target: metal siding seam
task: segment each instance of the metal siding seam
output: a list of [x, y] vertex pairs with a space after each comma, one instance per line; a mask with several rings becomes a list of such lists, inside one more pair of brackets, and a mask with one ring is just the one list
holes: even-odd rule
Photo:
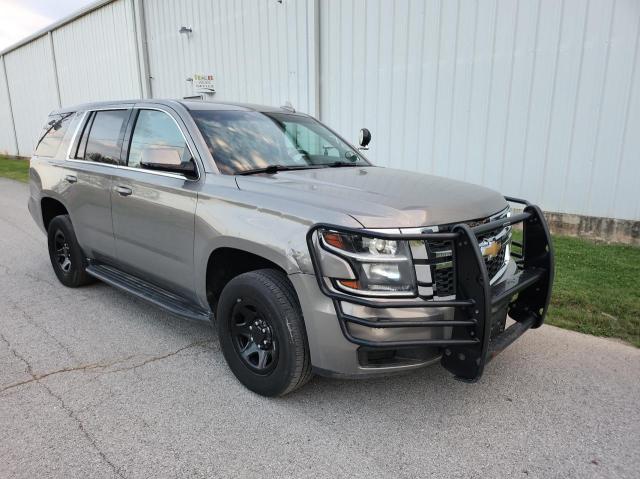
[[484, 127], [485, 128], [484, 135], [484, 142], [482, 160], [482, 178], [481, 183], [485, 184], [486, 162], [489, 125], [489, 121], [491, 110], [491, 99], [493, 91], [493, 81], [496, 50], [495, 52], [498, 23], [498, 1], [496, 0], [493, 25], [493, 34], [491, 52], [491, 64], [489, 76], [489, 88], [487, 106]]
[[[533, 97], [533, 93], [535, 78], [535, 74], [537, 58], [537, 47], [541, 12], [542, 8], [541, 1], [539, 0], [537, 4], [538, 8], [537, 9], [535, 30], [534, 37], [534, 46], [529, 88], [525, 128], [525, 134], [521, 166], [519, 192], [523, 192], [524, 184], [525, 167], [526, 161], [529, 137], [529, 133], [531, 120], [531, 108]], [[539, 197], [531, 200], [532, 201], [539, 202]]]
[[591, 199], [594, 177], [593, 179], [597, 152], [600, 140], [600, 129], [603, 105], [608, 78], [611, 47], [611, 37], [615, 15], [617, 1], [613, 0], [607, 38], [607, 43], [606, 56], [604, 64], [604, 68], [603, 79], [600, 91], [600, 98], [598, 108], [598, 113], [596, 119], [596, 135], [590, 167], [589, 180], [586, 199], [587, 203], [585, 212], [583, 213], [588, 215], [591, 210], [592, 198]]
[[[637, 24], [637, 29], [635, 42], [632, 59], [633, 65], [631, 73], [624, 118], [623, 123], [622, 135], [616, 170], [616, 177], [613, 190], [613, 195], [611, 204], [608, 213], [613, 216], [615, 215], [620, 177], [622, 169], [621, 167], [623, 162], [628, 126], [628, 120], [631, 107], [633, 93], [635, 84], [634, 82], [638, 60], [638, 46], [640, 42], [640, 16], [639, 14]], [[640, 216], [640, 201], [638, 201], [638, 210], [635, 216], [637, 220]]]
[[19, 156], [20, 154], [14, 117], [11, 97], [10, 92], [7, 72], [5, 62], [5, 55], [2, 55], [2, 64], [6, 91], [8, 103], [8, 107], [12, 128], [16, 156]]
[[[517, 48], [519, 28], [518, 30], [520, 7], [520, 0], [516, 0], [516, 8], [514, 16], [512, 52], [511, 57], [509, 80], [507, 95], [506, 115], [502, 149], [502, 155], [500, 173], [500, 179], [499, 183], [501, 188], [504, 182], [505, 163], [506, 153], [506, 147], [509, 134], [511, 111], [512, 88], [514, 77], [516, 52]], [[483, 175], [483, 183], [484, 181], [484, 173]]]
[[554, 64], [554, 71], [552, 85], [551, 97], [549, 106], [547, 130], [545, 144], [545, 151], [543, 164], [542, 181], [541, 204], [544, 202], [545, 198], [546, 182], [549, 152], [549, 145], [551, 133], [551, 129], [555, 100], [557, 78], [559, 68], [560, 50], [560, 46], [562, 42], [562, 37], [564, 22], [564, 14], [565, 0], [562, 0], [560, 7], [560, 16], [558, 36], [556, 44], [556, 52]]
[[435, 167], [435, 145], [437, 109], [437, 103], [439, 84], [440, 58], [441, 52], [443, 5], [442, 0], [439, 4], [438, 31], [438, 35], [437, 50], [438, 54], [436, 59], [434, 103], [432, 120], [431, 151], [431, 166], [429, 172], [433, 174]]
[[561, 211], [566, 211], [565, 204], [565, 195], [568, 185], [568, 175], [570, 170], [575, 132], [575, 127], [578, 105], [578, 99], [580, 90], [579, 86], [581, 81], [585, 48], [585, 44], [587, 29], [590, 6], [590, 0], [588, 0], [585, 9], [585, 16], [583, 26], [580, 57], [573, 106], [572, 122], [569, 137], [569, 150], [567, 156], [567, 162], [564, 177], [564, 186], [559, 204]]
[[456, 89], [457, 62], [459, 43], [460, 6], [460, 0], [458, 0], [457, 3], [456, 15], [455, 38], [452, 79], [451, 98], [448, 139], [447, 152], [445, 159], [447, 163], [447, 176], [450, 176], [451, 172], [451, 165], [453, 161], [450, 157], [451, 153], [451, 146], [453, 123], [455, 111], [456, 97], [455, 93]]
[[463, 180], [466, 180], [468, 169], [469, 151], [470, 145], [469, 136], [471, 120], [471, 107], [473, 103], [474, 82], [476, 58], [477, 39], [478, 21], [478, 2], [475, 2], [474, 20], [473, 43], [472, 48], [471, 71], [469, 100], [467, 106], [467, 115], [465, 139], [466, 142], [465, 147], [465, 152], [463, 176]]

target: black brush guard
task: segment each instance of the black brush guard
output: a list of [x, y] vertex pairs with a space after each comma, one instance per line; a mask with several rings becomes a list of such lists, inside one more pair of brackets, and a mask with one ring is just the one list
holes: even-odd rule
[[[319, 287], [333, 301], [343, 334], [353, 343], [370, 348], [413, 348], [423, 346], [434, 346], [443, 348], [441, 364], [459, 379], [473, 382], [481, 378], [485, 365], [530, 328], [539, 328], [543, 323], [550, 301], [554, 272], [554, 252], [547, 224], [539, 207], [519, 198], [505, 197], [507, 201], [524, 205], [523, 212], [471, 228], [465, 224], [457, 224], [447, 233], [400, 234], [370, 233], [369, 237], [407, 241], [451, 240], [453, 244], [453, 261], [455, 270], [456, 298], [452, 300], [425, 300], [419, 296], [415, 300], [386, 302], [342, 293], [329, 289], [325, 282], [313, 240], [315, 232], [322, 229], [368, 236], [365, 230], [322, 224], [315, 224], [307, 234], [307, 241]], [[523, 241], [514, 245], [521, 248], [521, 254], [512, 252], [518, 266], [516, 273], [498, 284], [491, 286], [487, 270], [476, 236], [501, 227], [523, 223]], [[342, 301], [374, 308], [431, 308], [450, 307], [455, 308], [454, 320], [418, 320], [406, 321], [384, 318], [373, 320], [354, 317], [344, 313], [341, 306]], [[372, 341], [354, 337], [345, 325], [350, 322], [373, 328], [426, 327], [452, 327], [451, 339], [428, 339], [412, 341]], [[496, 315], [504, 314], [504, 306], [515, 323], [491, 339], [491, 328]], [[421, 260], [414, 260], [415, 265]]]

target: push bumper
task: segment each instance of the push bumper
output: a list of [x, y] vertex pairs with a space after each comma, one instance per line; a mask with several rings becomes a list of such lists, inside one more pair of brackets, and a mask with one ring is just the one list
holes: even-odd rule
[[[522, 213], [473, 227], [459, 223], [445, 233], [395, 234], [375, 233], [375, 237], [393, 240], [412, 241], [452, 241], [456, 289], [456, 298], [447, 300], [424, 300], [420, 298], [390, 302], [344, 294], [330, 288], [322, 272], [313, 238], [316, 231], [321, 228], [363, 234], [367, 232], [332, 225], [318, 224], [310, 229], [307, 238], [317, 283], [323, 295], [332, 303], [340, 330], [345, 351], [388, 349], [406, 350], [420, 348], [436, 352], [443, 366], [461, 380], [478, 381], [489, 362], [530, 328], [536, 328], [543, 324], [550, 299], [554, 273], [554, 253], [548, 228], [540, 208], [523, 200], [506, 197], [508, 201], [525, 205]], [[516, 259], [517, 270], [495, 285], [491, 285], [485, 263], [476, 236], [502, 227], [519, 223], [523, 225], [523, 243], [512, 242], [521, 252], [511, 252]], [[438, 333], [418, 339], [379, 340], [353, 335], [354, 327], [370, 328], [375, 331], [409, 329], [433, 330]], [[349, 314], [353, 306], [383, 310], [422, 310], [424, 319], [399, 319], [398, 315], [368, 319]], [[491, 335], [493, 325], [506, 313], [516, 322], [498, 335]], [[328, 368], [341, 373], [353, 370], [358, 375], [368, 371], [350, 366], [346, 368]], [[339, 337], [323, 343], [331, 355], [329, 345], [340, 343]], [[422, 362], [416, 361], [415, 366], [430, 363], [425, 357]], [[451, 311], [449, 315], [432, 314], [444, 310]], [[314, 331], [308, 331], [312, 341]]]

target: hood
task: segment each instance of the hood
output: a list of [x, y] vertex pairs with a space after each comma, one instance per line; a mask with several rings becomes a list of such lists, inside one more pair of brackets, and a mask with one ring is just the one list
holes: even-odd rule
[[242, 190], [279, 197], [288, 202], [294, 202], [299, 205], [306, 204], [347, 214], [351, 216], [367, 228], [401, 228], [440, 225], [486, 217], [505, 208], [507, 204], [503, 196], [487, 188], [442, 177], [380, 167], [343, 167], [302, 170], [247, 176], [236, 176], [238, 187]]

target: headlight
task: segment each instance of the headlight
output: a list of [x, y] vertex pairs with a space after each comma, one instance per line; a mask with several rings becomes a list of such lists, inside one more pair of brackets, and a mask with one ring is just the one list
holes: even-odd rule
[[415, 273], [411, 259], [410, 249], [407, 241], [399, 241], [328, 230], [320, 230], [319, 234], [323, 249], [342, 258], [348, 262], [354, 273], [355, 279], [332, 278], [336, 287], [350, 293], [371, 296], [414, 296], [416, 292]]

